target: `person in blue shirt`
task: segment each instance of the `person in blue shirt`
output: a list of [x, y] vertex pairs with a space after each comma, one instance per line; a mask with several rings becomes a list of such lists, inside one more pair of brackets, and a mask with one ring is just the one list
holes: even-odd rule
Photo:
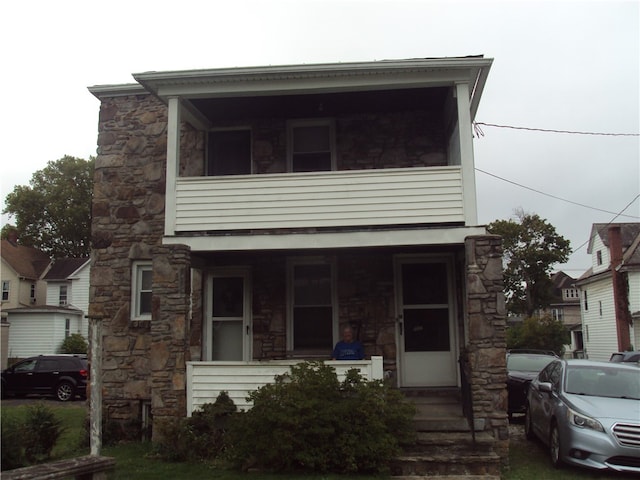
[[364, 352], [362, 344], [358, 340], [354, 340], [353, 335], [353, 330], [348, 325], [342, 330], [342, 340], [336, 344], [332, 354], [332, 360], [360, 360], [364, 359]]

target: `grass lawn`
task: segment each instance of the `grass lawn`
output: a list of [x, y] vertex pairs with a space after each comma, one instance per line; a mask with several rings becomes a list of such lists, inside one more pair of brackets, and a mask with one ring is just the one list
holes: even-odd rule
[[[257, 480], [291, 480], [303, 478], [305, 480], [343, 480], [347, 478], [356, 478], [362, 480], [379, 480], [384, 477], [366, 476], [308, 475], [309, 476], [259, 473], [241, 473], [206, 464], [186, 463], [166, 463], [152, 456], [151, 444], [135, 443], [102, 448], [102, 454], [116, 458], [116, 470], [109, 478], [115, 480], [154, 480], [160, 478], [199, 480], [199, 479], [228, 480], [236, 479]], [[627, 475], [604, 473], [571, 467], [555, 470], [550, 464], [546, 447], [539, 443], [526, 441], [519, 430], [517, 435], [512, 434], [510, 453], [510, 468], [503, 472], [502, 479], [507, 480], [624, 480], [637, 477]], [[65, 430], [53, 451], [54, 458], [63, 458], [88, 454], [90, 449], [81, 446], [84, 433], [84, 425], [86, 410], [81, 402], [70, 405], [58, 406], [54, 403], [47, 404], [63, 422]], [[2, 416], [25, 416], [26, 406], [5, 406], [3, 401]]]

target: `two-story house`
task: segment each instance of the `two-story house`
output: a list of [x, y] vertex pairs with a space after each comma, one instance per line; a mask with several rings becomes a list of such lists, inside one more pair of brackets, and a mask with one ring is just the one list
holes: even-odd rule
[[551, 275], [552, 285], [552, 300], [548, 308], [544, 313], [548, 313], [555, 320], [562, 322], [567, 328], [570, 333], [570, 343], [565, 346], [565, 356], [570, 357], [582, 357], [584, 346], [582, 335], [582, 329], [580, 307], [580, 292], [575, 283], [577, 280], [563, 272], [559, 271]]
[[41, 280], [45, 288], [40, 303], [7, 310], [7, 317], [10, 327], [8, 349], [10, 357], [17, 358], [58, 353], [65, 338], [72, 334], [78, 333], [88, 339], [88, 322], [85, 317], [88, 311], [90, 258], [67, 258], [53, 261]]
[[581, 314], [585, 353], [588, 358], [595, 360], [609, 360], [612, 353], [640, 347], [640, 329], [638, 325], [640, 318], [640, 223], [626, 223], [604, 224], [597, 223], [592, 225], [588, 251], [592, 256], [592, 267], [575, 283], [581, 289]]
[[90, 317], [101, 322], [104, 355], [102, 373], [104, 413], [112, 420], [155, 419], [186, 415], [224, 390], [242, 402], [242, 387], [259, 367], [284, 365], [307, 359], [328, 359], [344, 325], [350, 325], [366, 350], [366, 363], [400, 389], [457, 390], [470, 386], [475, 427], [489, 433], [504, 456], [507, 443], [505, 333], [501, 239], [477, 224], [472, 125], [492, 60], [477, 56], [471, 57], [134, 73], [135, 84], [94, 86], [89, 89], [101, 102], [93, 204]]

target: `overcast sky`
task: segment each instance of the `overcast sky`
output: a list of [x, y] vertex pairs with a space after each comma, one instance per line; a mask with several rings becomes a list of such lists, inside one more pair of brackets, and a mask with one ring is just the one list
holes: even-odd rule
[[[638, 1], [566, 2], [454, 2], [385, 0], [203, 1], [4, 1], [0, 7], [2, 52], [2, 161], [0, 194], [2, 201], [15, 185], [27, 185], [33, 173], [66, 154], [86, 158], [96, 153], [99, 102], [85, 88], [91, 85], [133, 82], [131, 74], [144, 71], [475, 55], [480, 54], [495, 59], [475, 121], [494, 124], [561, 130], [637, 134], [640, 130], [640, 10]], [[516, 207], [545, 218], [578, 250], [561, 269], [576, 278], [591, 265], [586, 247], [592, 222], [608, 222], [628, 206], [618, 221], [640, 221], [640, 141], [638, 137], [594, 136], [535, 132], [482, 126], [483, 135], [474, 140], [476, 172], [480, 224], [512, 217]], [[594, 208], [586, 208], [534, 192], [525, 187]]]

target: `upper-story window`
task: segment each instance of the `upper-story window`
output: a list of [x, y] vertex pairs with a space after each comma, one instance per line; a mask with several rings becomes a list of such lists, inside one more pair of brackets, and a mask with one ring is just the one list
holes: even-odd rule
[[587, 311], [589, 310], [588, 305], [588, 298], [587, 291], [584, 291], [584, 310]]
[[288, 171], [295, 172], [327, 171], [336, 169], [335, 141], [334, 122], [329, 119], [315, 119], [311, 120], [296, 120], [288, 122]]
[[131, 320], [151, 320], [152, 292], [152, 262], [134, 262], [132, 269], [132, 284], [131, 315]]
[[251, 174], [251, 130], [247, 129], [232, 129], [230, 130], [216, 130], [208, 132], [207, 153], [207, 175], [214, 176]]
[[563, 291], [565, 300], [566, 299], [575, 299], [579, 298], [577, 289], [564, 289]]
[[30, 299], [31, 303], [35, 303], [36, 299], [36, 285], [32, 283], [30, 286]]
[[61, 285], [59, 288], [59, 305], [67, 305], [68, 303], [68, 286], [66, 285]]
[[2, 301], [7, 301], [9, 300], [10, 286], [10, 281], [2, 281]]
[[598, 265], [602, 265], [603, 263], [602, 255], [602, 251], [600, 250], [599, 249], [596, 253], [597, 266]]

